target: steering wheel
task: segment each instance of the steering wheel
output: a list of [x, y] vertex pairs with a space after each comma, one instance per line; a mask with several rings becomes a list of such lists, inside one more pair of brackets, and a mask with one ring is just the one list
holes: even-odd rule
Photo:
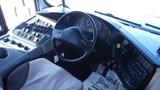
[[[74, 12], [70, 12], [64, 15], [58, 20], [52, 33], [52, 38], [53, 48], [55, 52], [60, 59], [61, 60], [69, 62], [73, 62], [80, 61], [84, 60], [84, 58], [88, 57], [92, 51], [95, 45], [97, 37], [97, 31], [95, 23], [91, 16], [88, 15], [88, 14], [78, 11], [72, 11]], [[56, 45], [56, 40], [60, 41], [63, 44], [68, 45], [72, 47], [77, 48], [83, 51], [83, 54], [79, 57], [74, 59], [70, 59], [66, 58], [59, 53], [58, 53]], [[84, 25], [81, 25], [82, 24]]]

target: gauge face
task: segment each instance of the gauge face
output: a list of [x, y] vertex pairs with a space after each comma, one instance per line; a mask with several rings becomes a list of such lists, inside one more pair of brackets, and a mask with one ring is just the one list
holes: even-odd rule
[[81, 17], [77, 22], [76, 26], [81, 30], [84, 35], [85, 39], [89, 40], [93, 40], [93, 36], [94, 30], [93, 26], [90, 20], [84, 17]]
[[102, 28], [102, 23], [98, 20], [96, 19], [95, 21], [97, 29], [97, 30], [101, 30]]
[[80, 18], [77, 22], [77, 25], [76, 25], [80, 30], [84, 30], [85, 28], [85, 18], [84, 17]]
[[95, 19], [96, 27], [97, 25], [98, 36], [101, 40], [106, 41], [109, 37], [111, 34], [111, 32], [107, 24], [103, 21], [99, 19]]
[[107, 26], [104, 22], [102, 25], [103, 32], [104, 31], [107, 35], [111, 35], [111, 32], [108, 26], [108, 24]]

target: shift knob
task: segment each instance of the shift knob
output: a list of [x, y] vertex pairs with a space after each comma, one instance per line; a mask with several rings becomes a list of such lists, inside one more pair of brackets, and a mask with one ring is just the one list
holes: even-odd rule
[[8, 56], [7, 50], [5, 48], [1, 48], [0, 46], [0, 59], [2, 59]]

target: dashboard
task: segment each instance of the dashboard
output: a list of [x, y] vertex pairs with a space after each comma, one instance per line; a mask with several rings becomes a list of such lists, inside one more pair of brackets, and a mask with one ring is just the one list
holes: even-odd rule
[[38, 45], [44, 42], [43, 41], [43, 40], [47, 40], [46, 39], [51, 37], [53, 26], [55, 23], [48, 20], [40, 16], [35, 16], [33, 17], [29, 20], [16, 27], [9, 35], [5, 35], [5, 36], [1, 38], [1, 43], [4, 44], [5, 44], [12, 47], [12, 46], [18, 50], [24, 52], [28, 52], [34, 49]]
[[[108, 67], [112, 69], [116, 72], [123, 83], [125, 87], [131, 90], [136, 90], [137, 88], [142, 89], [144, 89], [147, 85], [153, 76], [156, 70], [160, 64], [159, 63], [160, 61], [156, 60], [159, 57], [155, 57], [150, 49], [146, 52], [144, 48], [146, 44], [143, 46], [144, 43], [135, 40], [133, 33], [134, 31], [126, 31], [131, 29], [131, 27], [129, 27], [122, 25], [118, 28], [110, 20], [108, 21], [102, 17], [99, 17], [95, 15], [91, 15], [91, 16], [95, 22], [96, 28], [97, 28], [98, 38], [97, 40], [101, 40], [99, 41], [103, 43], [97, 43], [97, 47], [103, 47], [102, 49], [96, 48], [94, 49], [98, 49], [99, 49], [99, 53], [97, 50], [96, 54], [104, 54], [103, 58], [105, 58], [104, 62], [107, 63], [111, 63], [109, 64], [105, 64], [107, 68]], [[78, 15], [74, 16], [70, 16], [66, 18], [63, 22], [63, 25], [55, 27], [56, 21], [46, 16], [43, 16], [39, 14], [39, 15], [34, 16], [28, 20], [19, 25], [14, 29], [10, 31], [7, 35], [2, 36], [0, 39], [0, 46], [6, 48], [10, 56], [8, 58], [4, 58], [7, 60], [7, 63], [20, 56], [30, 52], [37, 48], [39, 46], [43, 44], [48, 40], [51, 38], [53, 28], [63, 29], [67, 27], [68, 26], [76, 26], [82, 30], [85, 33], [86, 39], [91, 40], [93, 37], [93, 30], [92, 26], [89, 22], [85, 17], [81, 17], [77, 19]], [[1, 58], [2, 60], [0, 61], [1, 65], [1, 67], [5, 67], [3, 65], [5, 61]], [[77, 22], [75, 23], [66, 23], [70, 21], [67, 20], [72, 20], [72, 22]], [[137, 32], [142, 31], [135, 28]], [[18, 54], [11, 54], [15, 52]], [[110, 53], [110, 55], [109, 56], [106, 54]], [[154, 36], [152, 37], [158, 37], [156, 36], [152, 35]], [[68, 18], [72, 18], [73, 19], [68, 19]], [[106, 49], [106, 48], [110, 48], [111, 49]], [[120, 28], [123, 27], [125, 28]], [[50, 47], [52, 46], [47, 46]], [[44, 51], [45, 53], [45, 48]], [[109, 57], [104, 57], [107, 56]], [[108, 60], [111, 59], [113, 60]]]

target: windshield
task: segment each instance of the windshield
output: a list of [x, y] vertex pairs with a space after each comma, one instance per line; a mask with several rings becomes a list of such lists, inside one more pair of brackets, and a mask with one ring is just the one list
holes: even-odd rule
[[[77, 10], [89, 12], [87, 11], [96, 11], [107, 14], [110, 14], [123, 19], [134, 22], [141, 25], [142, 27], [147, 28], [154, 29], [149, 27], [146, 25], [149, 24], [155, 27], [155, 25], [158, 29], [159, 34], [160, 32], [159, 33], [160, 23], [160, 14], [159, 10], [160, 6], [159, 4], [159, 0], [65, 0], [65, 4], [72, 10]], [[63, 0], [45, 0], [49, 3], [54, 6], [57, 6], [62, 3]]]
[[[38, 7], [40, 7], [43, 9], [47, 8], [47, 6], [45, 6], [44, 2], [48, 3], [46, 5], [50, 5], [48, 7], [52, 6], [55, 7], [63, 6], [61, 1], [65, 1], [66, 7], [68, 6], [70, 8], [50, 8], [51, 11], [54, 11], [54, 9], [61, 12], [69, 10], [78, 10], [87, 12], [90, 11], [98, 11], [104, 13], [109, 13], [117, 17], [134, 22], [142, 24], [144, 23], [148, 23], [157, 27], [160, 28], [160, 14], [159, 10], [160, 6], [159, 4], [159, 0], [21, 0], [0, 0], [0, 4], [2, 8], [3, 13], [5, 17], [8, 28], [11, 29], [13, 28], [22, 22], [26, 20], [32, 16], [35, 15], [36, 12], [39, 11]], [[39, 1], [39, 3], [37, 2], [35, 1]]]
[[[66, 5], [70, 7], [71, 9], [87, 11], [90, 10], [96, 10], [100, 11], [99, 10], [112, 13], [123, 14], [127, 15], [130, 14], [134, 15], [139, 14], [145, 14], [154, 16], [159, 17], [160, 17], [160, 13], [159, 10], [160, 6], [159, 4], [159, 0], [65, 0]], [[63, 2], [60, 0], [46, 0], [46, 1], [55, 6], [58, 6], [56, 5], [59, 5], [57, 4]]]

